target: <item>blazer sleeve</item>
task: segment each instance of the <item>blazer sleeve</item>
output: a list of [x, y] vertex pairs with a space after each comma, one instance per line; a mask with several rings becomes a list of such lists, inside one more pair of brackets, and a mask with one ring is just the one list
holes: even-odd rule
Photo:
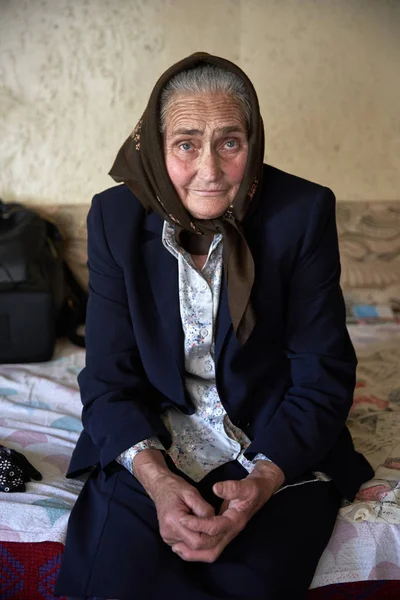
[[97, 451], [100, 463], [103, 468], [127, 449], [145, 439], [156, 436], [168, 447], [169, 435], [160, 417], [159, 404], [160, 394], [149, 382], [143, 367], [132, 324], [125, 285], [123, 269], [114, 260], [105, 235], [100, 196], [95, 196], [87, 219], [88, 233], [89, 293], [86, 323], [86, 365], [78, 377], [83, 406], [82, 419], [85, 435], [89, 435]]
[[335, 197], [331, 190], [321, 187], [312, 205], [306, 231], [290, 278], [286, 317], [286, 353], [290, 361], [291, 384], [270, 422], [256, 437], [245, 453], [250, 457], [259, 452], [264, 453], [283, 470], [286, 480], [292, 480], [319, 463], [333, 447], [344, 427], [353, 399], [357, 360], [346, 326], [344, 301], [339, 281], [341, 272], [335, 216]]

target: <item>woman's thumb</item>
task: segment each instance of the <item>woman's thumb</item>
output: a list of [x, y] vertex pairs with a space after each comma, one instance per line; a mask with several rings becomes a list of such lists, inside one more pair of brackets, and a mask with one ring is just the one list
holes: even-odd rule
[[238, 480], [239, 481], [231, 480], [233, 481], [227, 480], [228, 481], [220, 482], [216, 483], [213, 487], [213, 491], [215, 495], [226, 500], [244, 499], [247, 496], [245, 487], [242, 481]]

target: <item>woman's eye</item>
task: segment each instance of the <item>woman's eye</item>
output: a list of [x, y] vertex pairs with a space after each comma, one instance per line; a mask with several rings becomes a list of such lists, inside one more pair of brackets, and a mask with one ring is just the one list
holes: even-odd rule
[[186, 152], [192, 149], [192, 144], [188, 142], [184, 142], [179, 145], [179, 147], [180, 149]]
[[238, 144], [237, 141], [238, 140], [231, 139], [233, 140], [228, 140], [225, 144], [225, 145], [228, 149], [232, 149], [236, 148]]

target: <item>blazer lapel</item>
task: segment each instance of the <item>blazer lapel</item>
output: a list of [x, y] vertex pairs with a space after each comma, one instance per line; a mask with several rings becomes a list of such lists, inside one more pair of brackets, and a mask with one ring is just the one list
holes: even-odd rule
[[[228, 334], [233, 328], [229, 310], [228, 297], [228, 293], [224, 273], [222, 275], [221, 293], [218, 313], [217, 317], [215, 341], [215, 363], [218, 364], [224, 344]], [[256, 248], [251, 245], [252, 238], [254, 236], [255, 227], [259, 228], [260, 219], [257, 216], [257, 211], [254, 211], [244, 223], [245, 238], [248, 242], [254, 258]], [[251, 234], [253, 231], [253, 236]]]
[[145, 236], [142, 247], [145, 266], [152, 291], [159, 315], [158, 315], [171, 350], [171, 354], [182, 376], [184, 370], [184, 336], [181, 321], [179, 299], [178, 266], [177, 260], [164, 246], [162, 242], [162, 232], [163, 222], [157, 214], [153, 213], [147, 217]]
[[222, 349], [228, 332], [232, 326], [228, 302], [228, 295], [226, 282], [224, 277], [224, 273], [222, 273], [222, 278], [220, 296], [219, 307], [217, 315], [215, 338], [215, 363], [217, 366]]

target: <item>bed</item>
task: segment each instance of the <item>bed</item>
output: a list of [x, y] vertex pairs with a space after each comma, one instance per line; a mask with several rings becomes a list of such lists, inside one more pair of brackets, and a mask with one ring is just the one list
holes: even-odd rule
[[[81, 429], [80, 416], [81, 406], [76, 378], [84, 363], [85, 352], [63, 339], [58, 341], [52, 361], [45, 363], [0, 366], [0, 441], [7, 446], [23, 453], [43, 475], [42, 481], [28, 483], [26, 493], [0, 494], [0, 600], [49, 600], [54, 598], [53, 590], [61, 559], [69, 513], [84, 482], [84, 477], [67, 481], [64, 476], [69, 459]], [[375, 470], [375, 478], [363, 485], [354, 502], [343, 504], [331, 539], [321, 558], [309, 592], [309, 600], [357, 598], [399, 600], [400, 591], [400, 320], [384, 323], [359, 323], [347, 325], [359, 358], [356, 391], [348, 422], [357, 448], [366, 454]], [[338, 225], [343, 265], [342, 282], [349, 308], [353, 302], [386, 302], [398, 311], [400, 294], [400, 203], [372, 205], [360, 203], [356, 206], [343, 203], [338, 205]], [[83, 286], [87, 284], [84, 223], [87, 207], [67, 207], [52, 209], [50, 216], [60, 224], [67, 239], [66, 256]]]

